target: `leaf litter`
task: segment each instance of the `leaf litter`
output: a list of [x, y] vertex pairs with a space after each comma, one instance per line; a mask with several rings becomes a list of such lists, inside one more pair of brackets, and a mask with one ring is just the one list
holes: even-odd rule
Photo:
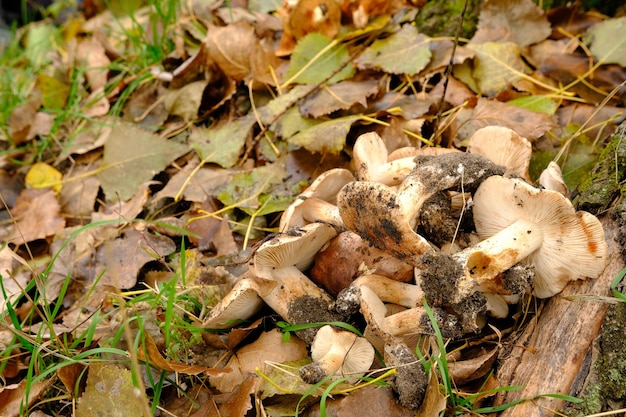
[[[530, 173], [538, 173], [552, 160], [557, 158], [570, 191], [583, 181], [624, 114], [624, 42], [611, 41], [624, 25], [624, 18], [601, 17], [573, 6], [544, 12], [530, 1], [492, 1], [482, 7], [473, 38], [454, 41], [421, 33], [412, 22], [420, 8], [411, 2], [344, 2], [344, 6], [301, 0], [296, 7], [290, 4], [185, 4], [171, 10], [178, 19], [154, 25], [155, 19], [168, 19], [160, 5], [151, 4], [130, 15], [103, 10], [86, 20], [70, 15], [64, 23], [37, 22], [16, 31], [25, 62], [11, 62], [8, 48], [1, 63], [22, 82], [19, 94], [0, 116], [2, 223], [1, 263], [4, 327], [11, 330], [10, 341], [3, 341], [3, 375], [9, 382], [0, 393], [2, 415], [19, 415], [21, 407], [65, 416], [64, 406], [75, 400], [77, 415], [90, 415], [126, 402], [125, 415], [144, 415], [159, 399], [137, 394], [127, 369], [151, 373], [151, 391], [158, 387], [162, 407], [187, 415], [239, 415], [262, 408], [270, 415], [294, 415], [296, 408], [322, 402], [343, 416], [355, 411], [348, 398], [368, 406], [389, 401], [393, 415], [415, 415], [398, 402], [388, 380], [379, 389], [357, 387], [360, 396], [343, 396], [343, 385], [308, 386], [299, 379], [297, 368], [310, 360], [307, 345], [294, 335], [287, 343], [276, 327], [276, 316], [266, 307], [236, 345], [228, 346], [229, 332], [208, 333], [201, 324], [231, 286], [254, 273], [247, 265], [257, 248], [277, 232], [302, 233], [277, 229], [281, 214], [315, 178], [330, 168], [359, 168], [352, 165], [352, 147], [361, 133], [378, 132], [389, 152], [406, 147], [465, 148], [471, 135], [483, 126], [509, 127], [530, 141], [535, 150]], [[488, 385], [497, 351], [490, 348], [471, 354], [459, 346], [460, 358], [449, 358], [456, 383], [476, 392], [475, 380]], [[435, 415], [456, 405], [440, 391], [436, 373], [431, 371], [420, 415]], [[55, 367], [53, 356], [33, 357], [32, 344], [51, 346], [62, 356], [94, 351]], [[46, 398], [59, 377], [68, 395], [51, 408]], [[31, 383], [26, 376], [29, 363], [40, 363], [43, 376]], [[154, 340], [143, 326], [146, 313], [157, 326]], [[327, 12], [325, 26], [317, 26], [319, 10]], [[483, 334], [470, 341], [478, 345], [493, 335]], [[470, 405], [489, 404], [488, 394]], [[130, 325], [123, 320], [135, 312], [137, 321]], [[184, 400], [174, 398], [185, 390], [193, 395]], [[436, 349], [422, 347], [426, 355], [437, 356]], [[512, 323], [494, 323], [509, 332]], [[323, 413], [312, 407], [304, 415]], [[325, 390], [335, 398], [326, 402]]]

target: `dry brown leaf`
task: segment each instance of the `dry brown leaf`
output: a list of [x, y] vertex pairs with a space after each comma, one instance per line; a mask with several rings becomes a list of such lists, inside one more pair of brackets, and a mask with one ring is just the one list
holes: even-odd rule
[[485, 352], [484, 350], [474, 357], [473, 358], [456, 361], [451, 361], [448, 363], [450, 372], [454, 383], [458, 386], [463, 385], [468, 382], [482, 377], [490, 371], [497, 357], [499, 349], [495, 348]]
[[54, 121], [52, 115], [36, 111], [40, 108], [42, 102], [40, 97], [36, 97], [17, 107], [14, 108], [8, 121], [9, 130], [9, 134], [14, 144], [18, 145], [22, 143], [33, 139], [38, 135], [45, 135], [49, 133]]
[[111, 63], [105, 52], [105, 50], [101, 43], [94, 37], [88, 37], [81, 40], [78, 45], [76, 53], [76, 58], [79, 67], [84, 67], [86, 76], [90, 91], [95, 91], [104, 88], [106, 84], [108, 75], [108, 67]]
[[[84, 385], [77, 393], [77, 385], [86, 366], [80, 363], [71, 363], [67, 365], [60, 368], [56, 373], [59, 378], [68, 391], [73, 397], [81, 395], [84, 390]], [[83, 386], [86, 381], [82, 378]]]
[[463, 138], [467, 138], [475, 131], [482, 127], [489, 126], [504, 126], [512, 129], [522, 136], [533, 142], [555, 126], [556, 125], [550, 116], [503, 103], [493, 100], [483, 98], [479, 98], [477, 104], [472, 113], [470, 118], [458, 132], [459, 137]]
[[307, 97], [300, 105], [300, 110], [303, 116], [317, 118], [321, 116], [326, 115], [338, 110], [346, 110], [358, 104], [365, 108], [367, 105], [367, 98], [378, 92], [379, 82], [376, 78], [362, 81], [344, 81], [328, 86], [323, 86], [321, 89]]
[[12, 211], [12, 215], [16, 221], [14, 235], [11, 242], [17, 245], [52, 236], [61, 231], [65, 226], [65, 221], [60, 215], [61, 206], [57, 200], [54, 192], [50, 189], [25, 189], [20, 194], [16, 201], [16, 205]]
[[27, 391], [27, 381], [24, 379], [18, 384], [7, 385], [0, 389], [0, 415], [3, 417], [15, 417], [22, 416], [22, 407], [25, 405], [30, 406], [42, 396], [51, 387], [56, 378], [50, 378], [43, 381], [36, 382], [28, 385]]
[[272, 51], [266, 50], [255, 35], [253, 26], [244, 21], [240, 21], [223, 27], [210, 26], [207, 37], [204, 41], [209, 57], [209, 62], [215, 62], [229, 78], [239, 81], [252, 78], [262, 83], [273, 83], [268, 68], [277, 66], [277, 61]]
[[513, 42], [523, 47], [542, 41], [550, 35], [551, 27], [541, 8], [530, 0], [491, 0], [484, 3], [480, 9], [478, 28], [472, 40], [473, 43], [480, 43], [492, 41], [503, 42]]
[[145, 345], [137, 351], [137, 356], [139, 360], [149, 363], [152, 367], [170, 372], [175, 372], [190, 375], [197, 375], [202, 374], [213, 377], [219, 377], [232, 371], [228, 368], [222, 369], [210, 368], [182, 363], [165, 359], [160, 353], [156, 344], [149, 332], [145, 332]]
[[71, 174], [77, 176], [76, 180], [67, 182], [63, 185], [59, 197], [63, 214], [68, 219], [73, 219], [81, 223], [88, 222], [93, 211], [97, 195], [98, 195], [100, 182], [95, 176], [80, 176], [91, 169], [86, 166], [78, 166]]
[[191, 415], [191, 417], [234, 417], [245, 416], [253, 406], [251, 399], [255, 391], [256, 381], [255, 376], [249, 376], [231, 392], [213, 396], [209, 401], [205, 402], [201, 408]]
[[282, 340], [283, 334], [277, 329], [268, 332], [264, 332], [257, 340], [239, 349], [231, 358], [226, 366], [234, 371], [219, 378], [211, 378], [211, 385], [215, 387], [223, 393], [232, 391], [246, 379], [248, 374], [254, 374], [257, 367], [263, 371], [266, 361], [282, 363], [299, 360], [308, 357], [308, 352], [307, 345], [301, 340], [296, 337], [291, 337], [287, 343]]
[[123, 202], [108, 202], [107, 204], [100, 207], [98, 212], [92, 212], [92, 222], [108, 220], [117, 220], [130, 221], [136, 218], [143, 209], [149, 197], [149, 186], [154, 183], [151, 181], [142, 185], [134, 196], [130, 200]]
[[111, 285], [117, 288], [129, 289], [136, 284], [139, 270], [148, 262], [163, 258], [176, 250], [176, 246], [170, 238], [130, 229], [125, 232], [121, 238], [108, 241], [97, 249], [96, 261], [97, 263], [96, 274], [105, 273], [100, 281], [100, 285]]

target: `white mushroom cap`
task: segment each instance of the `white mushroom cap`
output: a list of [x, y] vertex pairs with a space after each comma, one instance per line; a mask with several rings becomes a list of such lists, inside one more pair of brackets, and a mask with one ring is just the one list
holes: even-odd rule
[[520, 136], [512, 129], [500, 126], [488, 126], [477, 130], [469, 139], [467, 148], [468, 152], [486, 157], [498, 165], [506, 166], [507, 170], [505, 176], [515, 176], [523, 178], [529, 182], [530, 180], [528, 171], [532, 152], [532, 145], [527, 139]]
[[535, 266], [534, 293], [539, 298], [549, 297], [561, 291], [569, 281], [586, 277], [595, 278], [603, 271], [607, 260], [607, 247], [602, 226], [596, 217], [586, 212], [576, 212], [570, 201], [556, 191], [537, 189], [520, 180], [494, 176], [483, 182], [474, 195], [474, 219], [478, 236], [488, 240], [479, 243], [481, 251], [473, 251], [468, 258], [468, 270], [474, 269], [478, 275], [485, 273], [492, 276], [522, 260]]
[[249, 319], [255, 315], [261, 308], [264, 304], [263, 300], [258, 294], [256, 286], [249, 279], [241, 278], [223, 299], [212, 309], [210, 314], [203, 324], [203, 328], [216, 329], [223, 329], [233, 327], [241, 321]]
[[375, 354], [374, 348], [366, 339], [348, 331], [338, 330], [328, 325], [319, 328], [311, 347], [311, 356], [314, 362], [301, 368], [300, 373], [305, 382], [313, 384], [328, 376], [333, 375], [355, 379], [364, 375], [372, 365]]
[[254, 254], [254, 271], [257, 277], [280, 280], [281, 271], [291, 269], [304, 270], [312, 265], [315, 255], [325, 244], [337, 234], [336, 230], [331, 226], [321, 223], [311, 223], [289, 233], [281, 234], [260, 246]]
[[569, 195], [569, 191], [567, 186], [563, 178], [562, 172], [558, 164], [554, 161], [550, 161], [548, 165], [542, 172], [537, 182], [546, 189], [556, 191], [566, 197], [570, 196]]
[[[330, 222], [330, 219], [324, 218], [327, 208], [320, 212], [313, 205], [319, 206], [325, 202], [324, 207], [336, 206], [336, 200], [339, 190], [346, 184], [355, 180], [351, 172], [345, 169], [339, 168], [335, 168], [327, 171], [317, 177], [292, 203], [283, 213], [280, 220], [279, 230], [284, 232], [291, 227], [301, 227], [308, 223], [320, 220]], [[307, 202], [310, 198], [318, 200], [319, 204]]]
[[353, 159], [355, 166], [357, 179], [361, 181], [373, 181], [388, 185], [397, 185], [409, 174], [416, 165], [413, 157], [407, 157], [388, 161], [388, 151], [381, 137], [375, 132], [369, 132], [360, 136], [357, 139], [353, 148]]

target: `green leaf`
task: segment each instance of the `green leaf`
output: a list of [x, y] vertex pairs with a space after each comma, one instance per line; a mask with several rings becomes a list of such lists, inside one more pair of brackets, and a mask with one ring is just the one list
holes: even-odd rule
[[358, 67], [364, 69], [380, 69], [388, 73], [413, 75], [418, 73], [426, 67], [430, 61], [432, 54], [430, 48], [430, 38], [424, 34], [420, 34], [414, 26], [406, 24], [401, 29], [401, 30], [385, 39], [377, 40], [368, 48], [363, 53], [359, 58], [357, 62]]
[[333, 41], [320, 33], [313, 32], [300, 39], [291, 56], [291, 62], [286, 74], [289, 83], [310, 84], [317, 84], [321, 82], [336, 71], [339, 71], [326, 82], [329, 84], [335, 83], [350, 78], [354, 75], [355, 70], [351, 63], [344, 65], [350, 58], [350, 54], [346, 46]]
[[342, 151], [345, 145], [345, 139], [353, 123], [359, 120], [360, 116], [349, 116], [341, 118], [335, 119], [317, 124], [304, 131], [303, 131], [288, 139], [289, 143], [306, 149], [312, 152], [323, 153], [332, 153], [336, 154]]
[[486, 42], [481, 44], [468, 44], [467, 47], [476, 52], [472, 76], [476, 81], [478, 88], [477, 92], [486, 96], [493, 96], [509, 87], [511, 84], [522, 78], [522, 74], [529, 70], [521, 57], [521, 51], [518, 45], [508, 42]]
[[255, 214], [259, 216], [271, 213], [283, 211], [303, 189], [306, 185], [291, 179], [293, 177], [288, 175], [285, 158], [283, 157], [273, 163], [236, 174], [232, 178], [217, 195], [218, 199], [227, 206], [237, 207], [250, 215]]
[[187, 147], [178, 143], [164, 139], [148, 131], [131, 124], [121, 123], [113, 127], [104, 147], [104, 152], [102, 164], [98, 170], [97, 176], [108, 201], [114, 201], [118, 199], [125, 201], [131, 198], [137, 191], [140, 185], [152, 179], [154, 175], [166, 168], [172, 161], [188, 151]]
[[243, 147], [252, 127], [256, 122], [254, 116], [252, 113], [216, 128], [200, 128], [193, 130], [189, 139], [191, 147], [195, 150], [203, 161], [216, 163], [225, 168], [229, 168], [236, 164]]
[[514, 99], [507, 102], [507, 104], [513, 105], [522, 108], [532, 111], [549, 115], [554, 115], [559, 106], [555, 101], [545, 96], [526, 96]]
[[604, 64], [616, 63], [622, 66], [626, 66], [626, 35], [626, 17], [620, 17], [603, 21], [592, 26], [583, 39], [589, 46], [591, 51], [598, 61], [600, 61]]

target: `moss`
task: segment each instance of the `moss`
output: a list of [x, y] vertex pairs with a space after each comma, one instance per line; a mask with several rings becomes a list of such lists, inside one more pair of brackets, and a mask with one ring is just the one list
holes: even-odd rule
[[[451, 36], [456, 36], [457, 30], [466, 0], [431, 0], [420, 11], [415, 20], [417, 27], [420, 32], [432, 37]], [[471, 38], [476, 30], [481, 1], [479, 0], [467, 0], [468, 4], [464, 18], [460, 36], [463, 38]]]
[[579, 194], [574, 201], [579, 210], [589, 211], [593, 214], [597, 214], [606, 210], [609, 206], [620, 193], [621, 183], [626, 177], [626, 124], [622, 124], [601, 154], [596, 165], [591, 172], [587, 180], [582, 183], [579, 188]]

